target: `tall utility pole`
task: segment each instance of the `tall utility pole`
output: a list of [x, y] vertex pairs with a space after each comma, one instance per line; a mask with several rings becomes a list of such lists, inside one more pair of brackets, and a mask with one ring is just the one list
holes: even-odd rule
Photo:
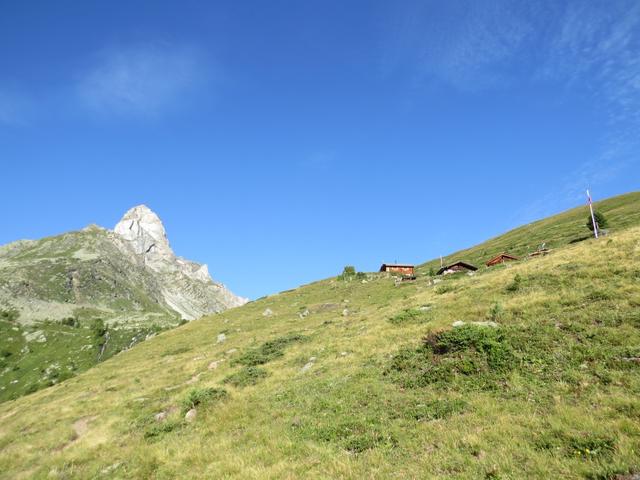
[[596, 240], [598, 237], [598, 226], [595, 220], [594, 212], [593, 209], [591, 196], [589, 191], [587, 188], [586, 194], [587, 192], [588, 201], [588, 205], [589, 205], [592, 222], [593, 228], [594, 226], [594, 233]]

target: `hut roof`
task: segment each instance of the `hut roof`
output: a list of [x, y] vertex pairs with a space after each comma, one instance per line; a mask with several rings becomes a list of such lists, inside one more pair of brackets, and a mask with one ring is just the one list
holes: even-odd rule
[[439, 275], [450, 269], [454, 268], [455, 267], [459, 267], [472, 271], [476, 271], [478, 268], [471, 264], [461, 261], [457, 261], [457, 262], [450, 264], [444, 266], [439, 269], [437, 273]]
[[411, 264], [397, 264], [383, 263], [381, 266], [379, 271], [382, 272], [386, 270], [388, 268], [415, 268], [415, 266]]
[[505, 252], [504, 252], [497, 255], [488, 261], [487, 261], [486, 265], [489, 266], [499, 263], [504, 260], [519, 260], [519, 258]]

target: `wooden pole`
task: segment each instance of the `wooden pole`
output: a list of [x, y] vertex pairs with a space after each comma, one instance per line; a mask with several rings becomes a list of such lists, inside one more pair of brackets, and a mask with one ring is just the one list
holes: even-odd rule
[[588, 201], [592, 222], [592, 224], [594, 228], [594, 234], [596, 239], [598, 239], [598, 226], [595, 220], [594, 211], [593, 212], [592, 202], [589, 190], [587, 189], [586, 194], [587, 192]]

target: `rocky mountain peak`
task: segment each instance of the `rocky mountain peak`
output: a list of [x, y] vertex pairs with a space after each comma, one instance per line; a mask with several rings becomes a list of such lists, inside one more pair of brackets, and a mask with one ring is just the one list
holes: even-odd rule
[[246, 303], [246, 299], [234, 295], [222, 285], [213, 281], [206, 265], [190, 261], [175, 255], [169, 244], [165, 229], [159, 217], [144, 204], [129, 209], [114, 228], [116, 244], [121, 251], [137, 263], [159, 274], [157, 278], [162, 288], [162, 293], [166, 303], [185, 318], [189, 319], [196, 318], [204, 314], [230, 307]]

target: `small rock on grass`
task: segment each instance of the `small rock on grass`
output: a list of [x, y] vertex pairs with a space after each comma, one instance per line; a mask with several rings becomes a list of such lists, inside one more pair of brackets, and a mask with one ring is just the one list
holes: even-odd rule
[[[467, 322], [471, 325], [496, 328], [500, 325], [498, 323], [491, 321], [476, 321], [472, 322]], [[468, 323], [460, 320], [459, 320], [452, 323], [453, 328], [454, 327], [460, 327]]]
[[154, 417], [154, 419], [158, 422], [160, 422], [165, 421], [168, 415], [166, 411], [164, 411], [157, 413]]
[[208, 369], [211, 370], [217, 369], [220, 364], [220, 363], [224, 361], [223, 359], [219, 360], [213, 361], [208, 365]]
[[194, 422], [197, 416], [197, 411], [195, 408], [191, 408], [185, 415], [185, 421], [190, 422]]
[[226, 335], [223, 333], [222, 333], [217, 336], [217, 343], [221, 343], [225, 341], [226, 339]]

